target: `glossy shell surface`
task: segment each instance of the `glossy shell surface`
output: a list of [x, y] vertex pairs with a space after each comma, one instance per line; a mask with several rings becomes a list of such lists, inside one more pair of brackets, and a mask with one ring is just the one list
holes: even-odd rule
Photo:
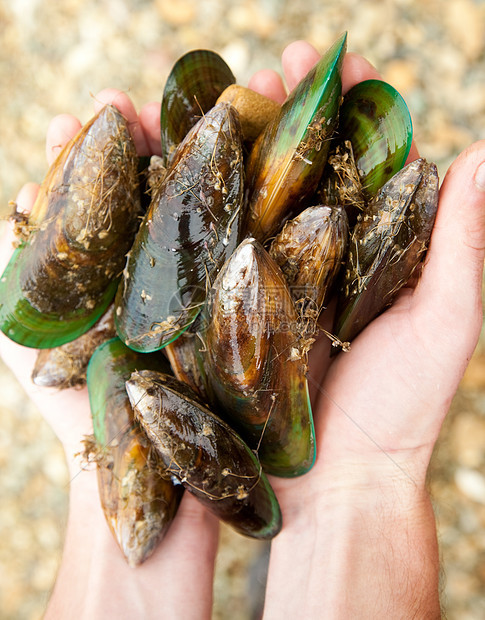
[[251, 450], [229, 426], [198, 401], [196, 395], [185, 385], [172, 378], [159, 373], [144, 371], [139, 373], [134, 373], [127, 383], [127, 390], [140, 422], [164, 461], [168, 470], [181, 481], [185, 488], [218, 517], [242, 534], [255, 538], [270, 539], [278, 533], [281, 527], [281, 512], [273, 491], [257, 460]]
[[161, 133], [162, 155], [164, 165], [168, 166], [177, 147], [191, 128], [206, 113], [215, 105], [218, 98], [227, 87], [235, 82], [234, 75], [223, 59], [214, 51], [200, 49], [191, 51], [184, 55], [176, 62], [169, 75], [165, 84], [162, 100], [161, 111]]
[[131, 251], [116, 298], [115, 320], [119, 336], [128, 346], [138, 351], [149, 352], [163, 347], [181, 334], [197, 317], [218, 270], [237, 245], [240, 233], [243, 193], [242, 146], [237, 112], [229, 104], [221, 103], [216, 106], [194, 126], [178, 149], [171, 167], [153, 197], [150, 208], [143, 220]]
[[286, 223], [283, 229], [272, 242], [269, 253], [282, 270], [300, 316], [305, 321], [311, 324], [302, 328], [312, 331], [324, 303], [328, 299], [347, 247], [349, 230], [347, 217], [344, 208], [319, 205], [306, 209], [296, 217]]
[[345, 96], [341, 107], [339, 131], [340, 138], [351, 141], [356, 165], [360, 176], [363, 190], [367, 199], [374, 197], [378, 190], [397, 172], [404, 166], [411, 147], [413, 133], [411, 117], [408, 108], [401, 95], [389, 84], [380, 80], [366, 80], [355, 85]]
[[279, 268], [264, 249], [256, 240], [249, 238], [242, 242], [221, 270], [210, 295], [207, 312], [207, 328], [202, 336], [205, 342], [205, 366], [208, 378], [208, 393], [217, 405], [217, 411], [234, 427], [257, 454], [266, 472], [281, 476], [296, 476], [304, 473], [312, 467], [315, 457], [314, 431], [306, 377], [306, 364], [297, 332], [297, 313], [287, 285]]
[[247, 176], [249, 198], [248, 211], [245, 227], [248, 233], [262, 242], [276, 232], [282, 221], [294, 212], [314, 191], [323, 171], [327, 156], [331, 137], [336, 127], [341, 97], [341, 69], [346, 47], [346, 34], [343, 34], [291, 93], [274, 120], [269, 123], [254, 145], [248, 161]]
[[182, 486], [173, 484], [163, 463], [136, 421], [125, 388], [125, 382], [135, 369], [152, 368], [169, 371], [168, 362], [160, 355], [141, 355], [129, 349], [115, 338], [106, 342], [97, 349], [90, 362], [87, 375], [89, 396], [93, 421], [95, 446], [94, 451], [98, 474], [98, 484], [101, 502], [108, 525], [130, 565], [134, 566], [141, 563], [150, 556], [168, 529], [176, 513], [182, 492]]
[[439, 181], [436, 166], [419, 158], [406, 166], [384, 185], [354, 228], [349, 244], [349, 249], [344, 268], [342, 284], [338, 299], [334, 332], [342, 342], [352, 341], [365, 326], [391, 304], [399, 291], [406, 283], [424, 256], [434, 223], [438, 202]]
[[23, 345], [38, 348], [52, 348], [74, 339], [89, 329], [105, 311], [114, 296], [127, 252], [131, 246], [139, 217], [136, 152], [126, 121], [114, 106], [105, 106], [62, 151], [50, 169], [41, 187], [29, 221], [30, 235], [15, 251], [0, 281], [0, 328], [11, 339]]

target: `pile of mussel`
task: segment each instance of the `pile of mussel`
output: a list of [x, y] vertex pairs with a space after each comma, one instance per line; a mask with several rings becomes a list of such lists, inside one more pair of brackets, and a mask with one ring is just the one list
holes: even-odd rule
[[306, 376], [308, 352], [320, 331], [319, 316], [333, 294], [338, 298], [335, 322], [331, 335], [335, 352], [345, 348], [371, 320], [388, 307], [424, 257], [437, 209], [438, 183], [436, 167], [421, 158], [405, 166], [412, 140], [411, 118], [402, 97], [385, 81], [363, 81], [342, 97], [341, 71], [347, 43], [344, 33], [280, 105], [235, 84], [231, 70], [217, 53], [201, 50], [188, 53], [175, 64], [163, 91], [161, 118], [162, 158], [150, 163], [138, 157], [125, 120], [117, 109], [107, 104], [62, 151], [46, 176], [28, 221], [23, 221], [15, 252], [0, 281], [0, 329], [15, 342], [41, 350], [32, 376], [37, 385], [67, 387], [87, 382], [95, 434], [86, 440], [87, 450], [97, 464], [100, 495], [107, 521], [129, 563], [134, 566], [148, 557], [173, 520], [184, 488], [242, 534], [269, 540], [281, 530], [281, 511], [266, 474], [289, 477], [306, 474], [315, 462], [315, 438]]

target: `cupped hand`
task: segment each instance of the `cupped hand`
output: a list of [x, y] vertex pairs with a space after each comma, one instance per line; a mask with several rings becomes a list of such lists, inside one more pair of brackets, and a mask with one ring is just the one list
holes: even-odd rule
[[[302, 503], [302, 494], [315, 498], [323, 485], [361, 483], [370, 468], [377, 484], [388, 478], [407, 478], [409, 482], [422, 485], [433, 447], [453, 396], [477, 342], [482, 322], [481, 288], [485, 241], [485, 186], [478, 176], [478, 168], [485, 159], [485, 141], [473, 145], [460, 155], [448, 172], [440, 190], [439, 207], [430, 245], [420, 278], [401, 291], [393, 305], [374, 321], [352, 342], [350, 351], [329, 359], [330, 342], [324, 335], [311, 351], [308, 377], [312, 393], [318, 448], [317, 460], [313, 470], [302, 479], [291, 481], [273, 481], [284, 508], [287, 499], [295, 511]], [[283, 53], [283, 66], [288, 85], [291, 89], [319, 58], [317, 51], [304, 42], [294, 42]], [[343, 68], [343, 92], [364, 79], [381, 78], [375, 68], [359, 56], [350, 53], [345, 56]], [[254, 76], [249, 84], [260, 92], [281, 100], [284, 92], [281, 79], [275, 72], [265, 71]], [[407, 162], [419, 157], [414, 142]]]
[[[311, 472], [300, 478], [289, 480], [272, 479], [283, 513], [283, 531], [299, 519], [302, 513], [313, 514], [326, 502], [322, 499], [327, 491], [345, 487], [387, 486], [387, 480], [422, 487], [431, 452], [452, 398], [476, 344], [481, 326], [481, 288], [485, 235], [485, 141], [473, 145], [460, 155], [447, 174], [441, 188], [438, 213], [427, 257], [419, 281], [401, 291], [393, 306], [372, 322], [353, 342], [349, 353], [342, 353], [329, 360], [330, 343], [324, 336], [315, 346], [310, 356], [309, 379], [312, 392], [317, 440], [317, 460]], [[0, 353], [63, 443], [69, 462], [80, 449], [82, 437], [92, 431], [86, 389], [55, 391], [34, 386], [29, 378], [36, 352], [16, 345], [0, 334]], [[150, 103], [137, 114], [129, 98], [117, 90], [104, 90], [95, 97], [95, 110], [106, 103], [115, 104], [128, 120], [140, 155], [159, 154], [159, 103]], [[181, 519], [146, 565], [147, 570], [163, 556], [171, 558], [177, 546], [184, 552], [188, 524], [183, 519], [185, 509], [192, 525], [197, 522], [196, 536], [189, 536], [190, 540], [205, 539], [204, 560], [211, 566], [215, 554], [217, 531], [212, 519], [203, 517], [204, 509], [194, 506], [192, 498], [183, 499]], [[287, 85], [291, 89], [320, 57], [315, 49], [303, 42], [295, 42], [283, 54], [283, 69]], [[62, 115], [52, 120], [47, 137], [47, 158], [50, 164], [61, 149], [79, 130], [81, 123], [72, 116]], [[377, 71], [363, 58], [349, 53], [343, 62], [343, 92], [364, 79], [380, 77]], [[287, 96], [280, 76], [272, 71], [262, 71], [251, 78], [250, 87], [280, 102]], [[38, 187], [29, 183], [20, 191], [17, 201], [19, 211], [31, 209]], [[9, 231], [1, 247], [2, 269], [11, 251], [12, 235]], [[210, 601], [210, 579], [204, 579], [205, 600]], [[413, 144], [409, 161], [419, 155]], [[301, 538], [309, 535], [302, 529]]]

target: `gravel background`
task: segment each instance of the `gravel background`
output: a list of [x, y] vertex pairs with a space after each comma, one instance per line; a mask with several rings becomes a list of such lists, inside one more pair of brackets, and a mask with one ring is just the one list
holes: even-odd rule
[[[279, 69], [281, 51], [294, 39], [307, 39], [323, 52], [343, 30], [349, 30], [348, 49], [364, 54], [403, 95], [411, 109], [420, 154], [437, 163], [442, 177], [455, 155], [473, 141], [485, 137], [485, 2], [469, 0], [375, 0], [264, 0], [260, 2], [211, 0], [66, 0], [61, 3], [38, 0], [0, 0], [0, 216], [6, 216], [8, 203], [26, 180], [41, 181], [45, 173], [44, 136], [51, 117], [67, 111], [86, 121], [91, 116], [93, 96], [106, 85], [128, 91], [136, 106], [160, 98], [166, 76], [176, 59], [191, 48], [204, 47], [219, 51], [243, 85], [255, 70], [267, 67]], [[34, 407], [27, 401], [7, 370], [0, 368], [0, 618], [32, 619], [42, 615], [59, 564], [67, 506], [67, 477], [62, 450]], [[444, 601], [448, 619], [468, 620], [485, 618], [485, 344], [480, 343], [445, 425], [429, 475], [438, 520], [444, 579]], [[267, 547], [234, 535], [224, 528], [218, 564], [214, 618], [251, 619], [247, 593], [260, 587], [256, 570], [247, 571], [248, 564], [263, 565]]]

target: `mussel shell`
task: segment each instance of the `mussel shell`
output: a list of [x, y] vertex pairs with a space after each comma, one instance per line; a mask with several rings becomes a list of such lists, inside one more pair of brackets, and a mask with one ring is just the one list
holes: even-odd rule
[[197, 396], [185, 385], [170, 377], [156, 372], [143, 371], [132, 375], [125, 385], [140, 422], [164, 461], [169, 471], [180, 480], [184, 487], [217, 516], [240, 533], [254, 538], [271, 539], [281, 530], [281, 512], [273, 491], [257, 460], [251, 450], [229, 426], [198, 401]]
[[42, 349], [38, 353], [32, 374], [32, 380], [36, 385], [44, 387], [55, 387], [61, 389], [84, 385], [86, 381], [86, 373], [88, 364], [93, 353], [103, 342], [115, 337], [114, 314], [114, 308], [112, 304], [103, 316], [85, 333], [73, 341], [52, 349]]
[[339, 135], [342, 140], [349, 140], [352, 145], [355, 162], [361, 178], [362, 188], [367, 199], [372, 198], [383, 185], [399, 170], [404, 166], [411, 147], [413, 132], [411, 116], [403, 98], [391, 85], [383, 81], [374, 79], [360, 82], [348, 91], [344, 98], [340, 112]]
[[190, 131], [177, 150], [170, 168], [161, 185], [154, 195], [149, 209], [143, 220], [131, 251], [116, 298], [115, 322], [121, 339], [134, 350], [148, 352], [159, 349], [175, 339], [195, 320], [218, 270], [237, 245], [239, 238], [243, 199], [243, 164], [240, 128], [236, 110], [229, 104], [221, 103], [214, 107]]
[[349, 244], [349, 249], [343, 272], [343, 280], [338, 299], [334, 332], [342, 342], [352, 341], [365, 326], [391, 304], [399, 291], [407, 282], [415, 269], [424, 257], [434, 223], [438, 202], [438, 176], [436, 166], [423, 159], [418, 159], [409, 164], [384, 185], [354, 228]]
[[125, 387], [125, 382], [134, 370], [143, 368], [156, 369], [166, 372], [170, 370], [167, 361], [160, 355], [141, 355], [129, 349], [115, 337], [101, 345], [93, 355], [88, 368], [87, 379], [96, 446], [96, 456], [100, 499], [107, 522], [129, 564], [133, 566], [139, 564], [149, 557], [167, 531], [176, 513], [182, 495], [182, 486], [173, 484], [162, 461], [135, 419]]
[[199, 349], [204, 345], [196, 331], [192, 331], [193, 324], [190, 328], [169, 344], [163, 350], [169, 361], [174, 376], [180, 381], [188, 385], [205, 403], [209, 400], [206, 391], [206, 374], [201, 355], [199, 353]]
[[35, 348], [52, 348], [74, 339], [89, 329], [106, 310], [116, 291], [118, 279], [137, 227], [140, 208], [137, 181], [137, 161], [134, 144], [125, 119], [115, 107], [106, 105], [62, 151], [50, 169], [41, 187], [29, 221], [32, 231], [28, 239], [16, 249], [0, 281], [0, 329], [15, 342]]
[[315, 457], [314, 430], [306, 376], [306, 366], [297, 329], [297, 314], [287, 285], [279, 268], [260, 244], [251, 237], [242, 242], [221, 270], [210, 294], [207, 311], [207, 327], [202, 336], [205, 341], [204, 355], [209, 394], [217, 407], [217, 412], [237, 430], [258, 456], [266, 473], [285, 477], [301, 475], [312, 467]]
[[215, 105], [218, 98], [224, 89], [235, 82], [235, 78], [230, 68], [221, 57], [214, 51], [200, 49], [186, 53], [176, 62], [167, 79], [164, 89], [161, 108], [161, 136], [162, 154], [164, 165], [168, 166], [176, 148], [194, 124]]
[[348, 241], [349, 232], [347, 216], [343, 207], [319, 205], [306, 209], [293, 219], [287, 222], [282, 230], [275, 238], [270, 247], [269, 253], [282, 270], [297, 308], [303, 320], [307, 319], [311, 323], [316, 321], [323, 305], [329, 297], [333, 284], [340, 269]]
[[249, 234], [263, 242], [277, 231], [283, 219], [292, 214], [313, 192], [323, 172], [331, 137], [336, 126], [341, 97], [341, 70], [346, 48], [346, 33], [337, 41], [322, 57], [290, 94], [275, 119], [269, 123], [254, 145], [247, 166], [247, 184], [249, 195], [248, 214], [245, 227]]

